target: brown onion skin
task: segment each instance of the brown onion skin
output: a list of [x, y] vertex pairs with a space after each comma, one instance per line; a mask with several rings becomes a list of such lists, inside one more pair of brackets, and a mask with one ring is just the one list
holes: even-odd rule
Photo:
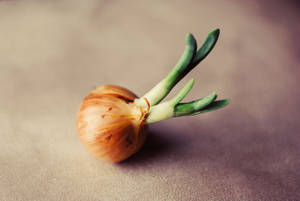
[[119, 162], [126, 159], [138, 151], [144, 143], [147, 135], [147, 128], [144, 123], [147, 116], [148, 112], [135, 105], [133, 101], [138, 96], [126, 89], [118, 86], [106, 85], [93, 90], [88, 96], [86, 96], [81, 104], [77, 117], [76, 125], [80, 139], [86, 149], [97, 158], [111, 162]]

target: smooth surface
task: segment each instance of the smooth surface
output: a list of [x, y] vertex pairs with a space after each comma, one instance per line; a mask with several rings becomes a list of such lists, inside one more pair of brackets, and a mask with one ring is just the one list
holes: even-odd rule
[[[0, 160], [0, 200], [11, 201], [41, 201], [45, 200], [62, 201], [116, 201], [120, 200], [141, 201], [153, 200], [167, 201], [274, 200], [300, 200], [300, 109], [300, 84], [299, 5], [294, 1], [262, 1], [242, 1], [171, 1], [134, 1], [56, 1], [12, 1], [0, 1]], [[200, 44], [209, 32], [217, 27], [221, 29], [219, 41], [209, 56], [181, 82], [168, 98], [173, 97], [191, 77], [195, 78], [195, 85], [186, 101], [206, 96], [215, 90], [220, 98], [231, 98], [231, 103], [226, 109], [191, 117], [181, 117], [153, 124], [149, 138], [143, 150], [122, 164], [110, 164], [98, 161], [88, 154], [81, 145], [75, 129], [75, 117], [82, 98], [99, 85], [112, 84], [124, 86], [141, 96], [165, 76], [178, 60], [184, 48], [184, 37], [187, 32], [193, 33]]]

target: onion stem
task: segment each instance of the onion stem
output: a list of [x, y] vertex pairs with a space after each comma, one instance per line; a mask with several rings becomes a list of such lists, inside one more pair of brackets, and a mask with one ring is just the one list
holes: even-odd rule
[[[188, 73], [185, 71], [189, 71], [188, 67], [192, 60], [196, 52], [197, 46], [196, 41], [193, 35], [189, 33], [189, 34], [186, 35], [186, 44], [185, 49], [181, 57], [178, 62], [168, 75], [162, 80], [153, 88], [140, 99], [147, 98], [151, 106], [158, 104], [162, 99], [168, 95], [171, 90], [179, 80], [183, 77], [182, 75]], [[139, 104], [144, 104], [144, 101], [140, 101], [136, 103]]]
[[175, 107], [175, 112], [174, 117], [184, 116], [191, 115], [196, 115], [201, 113], [210, 112], [215, 110], [220, 109], [224, 107], [230, 103], [230, 101], [229, 99], [225, 99], [223, 100], [219, 100], [211, 102], [208, 106], [204, 107], [202, 107], [198, 110], [196, 109], [191, 112], [192, 111], [185, 111], [184, 107], [188, 105], [190, 103], [185, 103], [177, 105], [177, 107]]
[[151, 123], [166, 119], [174, 116], [174, 111], [175, 107], [188, 93], [191, 89], [194, 83], [194, 79], [191, 79], [179, 93], [174, 98], [169, 101], [156, 105], [150, 108], [150, 111], [146, 121], [147, 123]]
[[217, 29], [208, 34], [207, 38], [199, 49], [197, 51], [197, 43], [193, 35], [189, 33], [186, 36], [185, 49], [181, 57], [178, 62], [168, 75], [162, 80], [153, 88], [143, 96], [141, 98], [134, 101], [136, 105], [146, 108], [146, 104], [144, 100], [145, 99], [149, 102], [150, 106], [149, 114], [146, 120], [146, 123], [151, 123], [155, 122], [172, 117], [176, 117], [188, 115], [193, 115], [214, 110], [221, 108], [225, 106], [229, 103], [229, 100], [225, 100], [215, 101], [217, 96], [215, 92], [205, 97], [191, 102], [185, 103], [180, 103], [183, 99], [188, 93], [191, 89], [194, 83], [194, 79], [191, 79], [179, 93], [174, 98], [169, 101], [162, 103], [160, 103], [169, 93], [172, 89], [180, 80], [203, 60], [211, 51], [215, 45], [218, 39], [220, 31]]

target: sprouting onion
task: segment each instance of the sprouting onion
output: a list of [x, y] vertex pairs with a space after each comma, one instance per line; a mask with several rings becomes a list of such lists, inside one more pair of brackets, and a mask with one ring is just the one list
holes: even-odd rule
[[178, 62], [168, 75], [146, 94], [140, 98], [130, 91], [119, 86], [107, 85], [100, 87], [95, 90], [91, 91], [89, 95], [84, 98], [77, 116], [77, 121], [76, 126], [78, 130], [79, 137], [86, 149], [95, 156], [100, 159], [112, 162], [118, 162], [126, 159], [138, 151], [145, 142], [147, 134], [147, 125], [151, 123], [160, 121], [168, 118], [175, 117], [194, 115], [215, 110], [226, 106], [230, 101], [226, 99], [222, 100], [216, 100], [217, 96], [215, 92], [203, 98], [189, 102], [183, 103], [181, 102], [191, 89], [194, 83], [194, 79], [191, 79], [174, 98], [166, 102], [160, 103], [169, 93], [176, 84], [208, 55], [213, 48], [219, 37], [219, 28], [210, 33], [201, 47], [197, 51], [197, 44], [195, 39], [192, 34], [186, 34], [186, 46], [183, 54]]

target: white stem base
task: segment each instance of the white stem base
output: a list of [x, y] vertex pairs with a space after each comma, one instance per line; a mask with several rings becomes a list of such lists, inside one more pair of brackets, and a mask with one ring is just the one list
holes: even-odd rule
[[166, 102], [159, 104], [150, 108], [150, 110], [149, 115], [146, 120], [146, 123], [151, 123], [163, 120], [169, 118], [173, 117], [174, 115], [174, 106], [169, 102]]

